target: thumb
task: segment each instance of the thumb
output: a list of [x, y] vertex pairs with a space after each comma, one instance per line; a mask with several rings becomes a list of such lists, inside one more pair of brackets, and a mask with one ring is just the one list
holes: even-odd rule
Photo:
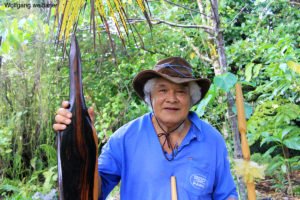
[[95, 118], [95, 114], [93, 106], [92, 108], [91, 106], [88, 110], [89, 115], [92, 123], [94, 126]]

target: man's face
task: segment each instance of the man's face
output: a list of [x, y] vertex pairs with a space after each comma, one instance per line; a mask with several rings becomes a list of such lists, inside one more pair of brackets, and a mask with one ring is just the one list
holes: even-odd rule
[[152, 103], [153, 108], [156, 118], [166, 126], [171, 128], [177, 125], [181, 122], [187, 117], [189, 110], [191, 102], [188, 84], [176, 84], [168, 81], [168, 80], [162, 78], [158, 78], [151, 93]]

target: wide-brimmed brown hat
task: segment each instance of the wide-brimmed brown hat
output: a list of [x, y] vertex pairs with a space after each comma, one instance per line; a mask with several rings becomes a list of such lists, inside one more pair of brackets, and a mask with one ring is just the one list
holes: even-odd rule
[[201, 93], [201, 98], [194, 103], [196, 104], [203, 98], [209, 89], [211, 83], [209, 79], [203, 78], [195, 78], [193, 75], [192, 67], [185, 59], [178, 57], [170, 57], [165, 59], [161, 60], [155, 64], [153, 70], [144, 70], [138, 73], [135, 77], [133, 81], [133, 87], [136, 92], [140, 98], [144, 100], [145, 95], [143, 89], [144, 91], [144, 86], [146, 82], [150, 79], [159, 77], [167, 80], [174, 83], [179, 84], [188, 83], [193, 81], [197, 83], [200, 87]]

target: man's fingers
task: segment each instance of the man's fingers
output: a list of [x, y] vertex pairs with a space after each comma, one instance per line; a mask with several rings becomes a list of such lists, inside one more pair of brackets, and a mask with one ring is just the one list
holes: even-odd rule
[[66, 124], [67, 125], [71, 123], [71, 119], [68, 118], [61, 115], [56, 115], [55, 118], [55, 122], [59, 124]]
[[59, 108], [57, 111], [57, 115], [59, 115], [63, 116], [67, 118], [71, 118], [72, 117], [72, 113], [67, 110], [68, 109], [63, 108]]
[[70, 105], [68, 101], [63, 101], [62, 103], [62, 107], [57, 110], [55, 118], [55, 124], [53, 124], [53, 129], [56, 131], [62, 131], [66, 129], [67, 125], [69, 125], [71, 123], [72, 113], [66, 109], [70, 106]]
[[[72, 113], [68, 110], [67, 109], [70, 105], [68, 101], [63, 101], [62, 103], [62, 107], [57, 110], [55, 118], [55, 124], [53, 124], [53, 129], [56, 131], [61, 131], [66, 129], [67, 125], [68, 125], [71, 123]], [[95, 113], [93, 107], [90, 107], [88, 110], [88, 112], [92, 122], [92, 124], [94, 124], [95, 118]]]
[[70, 104], [69, 105], [69, 101], [62, 101], [62, 107], [64, 108], [68, 108]]
[[62, 131], [66, 129], [66, 125], [62, 124], [53, 124], [53, 129], [56, 131]]

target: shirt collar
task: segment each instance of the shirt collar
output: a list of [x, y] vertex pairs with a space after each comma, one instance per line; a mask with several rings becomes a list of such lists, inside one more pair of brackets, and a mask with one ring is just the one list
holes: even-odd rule
[[188, 115], [188, 117], [192, 124], [191, 125], [192, 127], [193, 125], [196, 130], [192, 131], [191, 134], [196, 137], [197, 137], [197, 140], [200, 141], [203, 135], [202, 132], [201, 125], [201, 121], [195, 112], [191, 111], [190, 111]]

